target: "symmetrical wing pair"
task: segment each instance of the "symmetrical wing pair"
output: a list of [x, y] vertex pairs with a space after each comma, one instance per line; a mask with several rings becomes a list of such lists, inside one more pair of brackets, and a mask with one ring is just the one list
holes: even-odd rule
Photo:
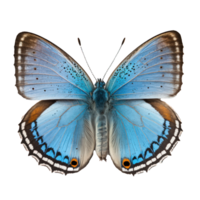
[[[41, 165], [45, 165], [52, 171], [66, 174], [79, 171], [87, 165], [95, 149], [100, 158], [105, 159], [107, 154], [109, 154], [116, 167], [123, 172], [133, 174], [140, 173], [145, 170], [147, 171], [170, 154], [179, 139], [181, 132], [181, 122], [176, 113], [165, 103], [158, 99], [175, 96], [180, 91], [182, 83], [182, 65], [183, 47], [180, 35], [175, 31], [171, 31], [160, 34], [149, 40], [128, 55], [119, 65], [114, 71], [108, 80], [105, 86], [101, 85], [98, 102], [94, 97], [94, 93], [98, 88], [98, 83], [95, 87], [87, 74], [74, 59], [58, 47], [45, 39], [34, 34], [25, 32], [19, 34], [16, 39], [15, 52], [16, 84], [19, 94], [28, 99], [38, 100], [42, 100], [30, 109], [21, 121], [20, 126], [19, 133], [22, 139], [22, 143], [29, 152]], [[101, 92], [108, 94], [107, 99], [101, 104]], [[104, 110], [97, 112], [99, 105], [103, 105]], [[104, 82], [98, 80], [99, 85]]]

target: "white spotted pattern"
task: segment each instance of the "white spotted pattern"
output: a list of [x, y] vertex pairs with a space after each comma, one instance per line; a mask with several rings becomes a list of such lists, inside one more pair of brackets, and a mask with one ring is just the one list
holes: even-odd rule
[[166, 150], [168, 150], [171, 146], [170, 142], [166, 147]]
[[34, 149], [32, 144], [30, 144], [29, 147], [32, 151]]
[[[20, 132], [18, 132], [21, 139], [23, 139], [23, 135], [26, 143], [27, 144], [23, 143], [23, 145], [26, 151], [29, 151], [30, 148], [30, 151], [35, 155], [31, 155], [38, 163], [40, 162], [39, 158], [40, 159], [46, 162], [47, 163], [40, 163], [41, 166], [45, 166], [46, 167], [52, 172], [52, 169], [51, 166], [55, 167], [59, 169], [64, 170], [62, 171], [61, 171], [59, 170], [54, 170], [53, 172], [63, 174], [65, 174], [63, 171], [74, 171], [79, 171], [79, 167], [75, 168], [70, 167], [70, 168], [65, 167], [67, 166], [61, 165], [59, 163], [55, 163], [50, 159], [46, 158], [48, 157], [43, 157], [41, 153], [40, 153], [36, 150], [34, 150], [34, 146], [29, 142], [31, 141], [27, 138], [27, 134], [25, 130], [22, 130], [22, 136]], [[25, 123], [23, 123], [22, 122], [21, 129], [25, 127]], [[131, 169], [128, 171], [133, 171], [133, 169]]]
[[[144, 164], [134, 167], [134, 171], [136, 171], [136, 174], [139, 174], [140, 170], [145, 167], [147, 166], [148, 167], [147, 170], [148, 171], [152, 168], [156, 166], [157, 164], [158, 163], [154, 164], [152, 163], [155, 163], [158, 159], [161, 164], [170, 154], [173, 150], [177, 144], [178, 143], [177, 139], [177, 135], [178, 137], [180, 136], [182, 132], [180, 126], [181, 121], [180, 123], [177, 119], [176, 122], [176, 128], [174, 132], [174, 137], [173, 135], [169, 143], [166, 145], [165, 150], [164, 150], [155, 157], [150, 160], [147, 161], [145, 166], [145, 164]], [[125, 171], [124, 169], [123, 171]], [[166, 155], [167, 154], [169, 155]]]
[[27, 137], [25, 140], [28, 145], [30, 142], [30, 141]]

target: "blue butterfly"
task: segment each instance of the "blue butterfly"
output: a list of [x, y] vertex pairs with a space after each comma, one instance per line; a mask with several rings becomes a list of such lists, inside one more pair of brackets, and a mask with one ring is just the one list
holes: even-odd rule
[[98, 79], [94, 85], [88, 75], [74, 59], [57, 46], [40, 36], [26, 32], [19, 33], [16, 39], [15, 48], [16, 86], [20, 95], [27, 99], [36, 100], [42, 100], [32, 107], [26, 114], [19, 125], [19, 133], [22, 139], [22, 143], [29, 152], [40, 164], [48, 167], [51, 171], [66, 174], [80, 171], [87, 165], [95, 150], [101, 160], [105, 160], [109, 154], [115, 166], [121, 171], [128, 174], [135, 174], [147, 171], [171, 154], [171, 152], [179, 140], [182, 131], [180, 118], [169, 106], [159, 99], [175, 96], [181, 89], [182, 81], [183, 47], [180, 34], [175, 31], [169, 31], [156, 36], [144, 43], [128, 55], [118, 66], [105, 84], [103, 80]]

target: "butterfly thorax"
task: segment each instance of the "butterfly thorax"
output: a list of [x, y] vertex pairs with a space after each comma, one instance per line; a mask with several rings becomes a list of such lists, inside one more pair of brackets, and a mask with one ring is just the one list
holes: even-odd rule
[[94, 103], [94, 107], [96, 115], [95, 116], [96, 125], [95, 129], [96, 137], [96, 152], [100, 159], [106, 159], [106, 156], [108, 152], [108, 140], [107, 121], [107, 117], [106, 112], [107, 114], [109, 96], [107, 91], [104, 89], [105, 83], [100, 79], [95, 83], [96, 88], [93, 93], [93, 96], [92, 96]]
[[100, 81], [97, 81], [95, 85], [96, 87], [96, 88], [93, 93], [93, 99], [95, 106], [95, 110], [100, 114], [104, 114], [106, 112], [107, 108], [107, 104], [109, 97], [108, 92], [104, 89], [105, 83], [103, 81], [99, 80]]

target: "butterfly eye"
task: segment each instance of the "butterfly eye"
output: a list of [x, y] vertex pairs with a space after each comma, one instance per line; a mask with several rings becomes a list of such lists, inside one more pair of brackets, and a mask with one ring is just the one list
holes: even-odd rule
[[70, 163], [70, 165], [74, 168], [78, 166], [78, 160], [74, 158], [73, 158]]
[[125, 158], [125, 160], [124, 158], [122, 163], [123, 167], [126, 167], [124, 168], [129, 169], [131, 165], [130, 160]]

